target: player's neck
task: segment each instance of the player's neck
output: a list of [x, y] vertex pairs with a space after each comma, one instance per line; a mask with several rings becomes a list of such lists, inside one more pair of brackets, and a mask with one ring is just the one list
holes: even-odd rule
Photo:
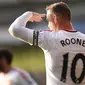
[[75, 30], [72, 25], [70, 21], [70, 23], [68, 22], [65, 23], [65, 21], [63, 24], [59, 24], [57, 28], [59, 30], [66, 30], [71, 31], [75, 31]]

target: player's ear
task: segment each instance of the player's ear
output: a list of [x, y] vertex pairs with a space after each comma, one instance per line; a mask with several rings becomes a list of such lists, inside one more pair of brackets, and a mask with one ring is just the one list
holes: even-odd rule
[[61, 15], [59, 15], [53, 14], [53, 19], [55, 24], [60, 23], [62, 19], [63, 19]]
[[55, 24], [57, 24], [57, 17], [54, 13], [53, 15], [53, 19]]

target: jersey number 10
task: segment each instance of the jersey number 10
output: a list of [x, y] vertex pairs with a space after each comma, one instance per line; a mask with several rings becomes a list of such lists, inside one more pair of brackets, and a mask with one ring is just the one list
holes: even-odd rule
[[[78, 84], [82, 82], [84, 78], [85, 74], [85, 57], [82, 53], [78, 53], [78, 55], [77, 53], [72, 61], [71, 68], [71, 70], [70, 68], [71, 72], [70, 74], [72, 81], [76, 84]], [[68, 53], [64, 55], [63, 56], [64, 60], [63, 61], [63, 65], [61, 77], [60, 81], [64, 82], [65, 83], [66, 82], [66, 78], [68, 65], [68, 59], [69, 53]], [[79, 77], [78, 79], [75, 74], [76, 74], [75, 71], [77, 62], [80, 58], [81, 59], [83, 63], [83, 66], [81, 74]]]

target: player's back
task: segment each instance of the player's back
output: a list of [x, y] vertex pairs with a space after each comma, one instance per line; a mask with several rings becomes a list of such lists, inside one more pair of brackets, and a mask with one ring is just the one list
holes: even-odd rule
[[[45, 43], [43, 48], [45, 49], [44, 51], [46, 63], [46, 67], [47, 79], [47, 85], [67, 85], [65, 84], [70, 85], [84, 85], [85, 83], [85, 35], [82, 33], [74, 31], [76, 32], [69, 32], [62, 30], [61, 31], [55, 32], [47, 32], [43, 35], [45, 35], [45, 38], [47, 42]], [[47, 37], [49, 38], [46, 38]]]

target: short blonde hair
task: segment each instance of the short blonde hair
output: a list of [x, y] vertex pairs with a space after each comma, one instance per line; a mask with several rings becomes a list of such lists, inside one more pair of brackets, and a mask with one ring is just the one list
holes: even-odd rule
[[66, 19], [71, 20], [71, 13], [70, 9], [66, 3], [62, 2], [57, 2], [59, 3], [54, 3], [47, 7], [46, 6], [46, 11], [51, 10], [52, 13], [57, 14], [57, 13], [61, 15]]

